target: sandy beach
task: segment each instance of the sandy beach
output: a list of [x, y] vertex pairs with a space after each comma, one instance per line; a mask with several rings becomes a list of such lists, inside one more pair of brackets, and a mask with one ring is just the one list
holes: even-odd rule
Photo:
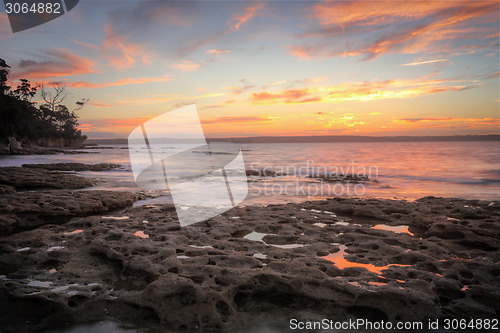
[[31, 332], [70, 328], [77, 324], [109, 320], [116, 321], [134, 331], [157, 332], [197, 331], [206, 332], [291, 332], [291, 321], [312, 322], [327, 318], [333, 321], [364, 319], [376, 322], [421, 322], [449, 318], [498, 318], [500, 309], [499, 266], [500, 253], [498, 248], [500, 213], [500, 201], [424, 197], [415, 201], [378, 199], [340, 198], [278, 205], [237, 207], [204, 222], [180, 228], [174, 206], [158, 204], [132, 207], [134, 201], [146, 198], [143, 193], [85, 190], [93, 181], [61, 170], [109, 170], [117, 165], [54, 164], [46, 166], [0, 168], [0, 289], [1, 327], [4, 332]]

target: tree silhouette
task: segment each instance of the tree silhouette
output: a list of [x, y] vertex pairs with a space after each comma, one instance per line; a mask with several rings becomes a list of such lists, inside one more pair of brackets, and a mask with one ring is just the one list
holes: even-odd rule
[[0, 58], [0, 94], [4, 95], [10, 88], [7, 84], [7, 80], [10, 66], [7, 65], [4, 60]]
[[14, 90], [7, 83], [10, 66], [8, 66], [4, 60], [0, 58], [0, 137], [4, 138], [8, 138], [12, 137], [18, 140], [34, 141], [57, 138], [85, 140], [86, 136], [82, 136], [81, 131], [77, 129], [78, 124], [78, 118], [76, 111], [80, 110], [88, 101], [88, 99], [83, 99], [76, 102], [76, 107], [71, 111], [62, 103], [69, 95], [64, 85], [60, 82], [54, 82], [49, 84], [50, 88], [42, 86], [40, 92], [45, 103], [42, 104], [37, 108], [35, 103], [31, 101], [38, 91], [39, 85], [32, 86], [29, 80], [25, 79], [21, 79], [19, 84]]
[[25, 101], [31, 101], [31, 100], [36, 94], [38, 87], [38, 86], [31, 87], [30, 81], [26, 79], [20, 79], [21, 83], [12, 93], [14, 95], [18, 97], [18, 99]]

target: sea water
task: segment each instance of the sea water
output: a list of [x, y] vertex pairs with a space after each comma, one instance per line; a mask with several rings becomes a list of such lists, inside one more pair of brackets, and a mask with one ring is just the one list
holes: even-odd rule
[[[500, 199], [500, 141], [488, 141], [474, 142], [397, 142], [303, 143], [270, 143], [240, 144], [243, 153], [246, 170], [269, 170], [285, 173], [280, 176], [248, 176], [249, 194], [242, 204], [247, 205], [262, 205], [320, 199], [331, 197], [391, 198], [411, 200], [430, 195], [436, 196], [491, 200]], [[129, 152], [126, 145], [105, 145], [113, 149], [85, 149], [83, 154], [36, 155], [20, 156], [0, 156], [0, 166], [20, 166], [26, 163], [46, 163], [77, 162], [91, 164], [105, 162], [121, 164], [122, 168], [101, 172], [84, 171], [76, 173], [82, 176], [98, 180], [95, 186], [88, 189], [99, 189], [137, 192], [145, 189], [136, 186], [130, 164]], [[368, 181], [357, 182], [347, 179], [340, 182], [331, 182], [309, 176], [323, 176], [336, 174], [353, 176], [360, 181], [360, 176], [368, 177]], [[169, 202], [168, 191], [163, 191], [154, 201], [158, 203]], [[173, 149], [170, 147], [158, 147], [155, 149]], [[151, 204], [152, 200], [146, 200], [143, 204]]]

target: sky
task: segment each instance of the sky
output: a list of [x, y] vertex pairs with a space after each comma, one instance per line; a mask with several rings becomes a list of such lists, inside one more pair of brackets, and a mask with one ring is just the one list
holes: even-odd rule
[[0, 56], [11, 66], [10, 81], [15, 86], [22, 77], [36, 83], [63, 82], [70, 94], [66, 101], [69, 106], [81, 98], [89, 98], [88, 104], [78, 112], [82, 132], [90, 138], [125, 138], [135, 128], [148, 119], [190, 104], [196, 104], [206, 137], [278, 136], [291, 135], [459, 135], [500, 134], [499, 51], [500, 1], [234, 1], [104, 1], [80, 0], [79, 4], [65, 15], [37, 27], [12, 34], [3, 2], [0, 6]]

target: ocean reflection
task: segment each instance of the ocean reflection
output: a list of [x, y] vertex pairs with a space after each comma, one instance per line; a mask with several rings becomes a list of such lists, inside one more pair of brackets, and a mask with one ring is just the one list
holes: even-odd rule
[[378, 224], [374, 226], [371, 228], [380, 230], [391, 231], [397, 233], [404, 233], [414, 236], [414, 234], [409, 231], [409, 227], [405, 225], [391, 226], [383, 224]]
[[[314, 163], [316, 171], [318, 166], [345, 171], [372, 167], [371, 179], [378, 182], [368, 182], [364, 184], [366, 191], [359, 197], [393, 198], [413, 200], [428, 195], [447, 197], [459, 197], [469, 199], [488, 199], [492, 200], [500, 198], [500, 156], [498, 152], [500, 148], [500, 142], [496, 141], [479, 142], [449, 142], [445, 145], [440, 142], [404, 142], [286, 143], [239, 144], [243, 152], [247, 170], [265, 168], [273, 170], [292, 168], [299, 170], [298, 174], [275, 177], [253, 176], [248, 177], [254, 189], [243, 203], [249, 205], [263, 205], [288, 202], [299, 202], [336, 196], [352, 196], [353, 184], [344, 184], [345, 193], [336, 195], [331, 189], [336, 183], [320, 182], [316, 179], [305, 178], [311, 171], [300, 167], [306, 166], [308, 161]], [[125, 145], [114, 145], [112, 149], [88, 149], [84, 151], [98, 153], [96, 154], [4, 156], [0, 156], [0, 166], [20, 166], [24, 164], [74, 162], [92, 164], [105, 160], [109, 163], [121, 164], [123, 168], [100, 172], [85, 171], [76, 173], [85, 177], [101, 180], [91, 189], [102, 189], [137, 192], [142, 190], [135, 185], [131, 171], [129, 155]], [[265, 185], [277, 188], [296, 183], [297, 179], [299, 186], [304, 182], [314, 190], [306, 194], [294, 190], [295, 186], [288, 188], [288, 193], [279, 193], [266, 196], [254, 194]], [[165, 193], [166, 197], [159, 198], [153, 203], [167, 203], [169, 193]], [[137, 204], [151, 204], [153, 200], [149, 200]]]
[[407, 267], [412, 265], [391, 264], [383, 266], [377, 266], [370, 264], [366, 264], [354, 262], [349, 261], [345, 259], [347, 246], [343, 245], [339, 245], [339, 251], [335, 253], [332, 253], [326, 256], [322, 256], [321, 258], [329, 261], [333, 263], [337, 268], [341, 269], [352, 267], [359, 267], [364, 268], [371, 272], [378, 274], [381, 274], [382, 271], [387, 269], [390, 267]]

